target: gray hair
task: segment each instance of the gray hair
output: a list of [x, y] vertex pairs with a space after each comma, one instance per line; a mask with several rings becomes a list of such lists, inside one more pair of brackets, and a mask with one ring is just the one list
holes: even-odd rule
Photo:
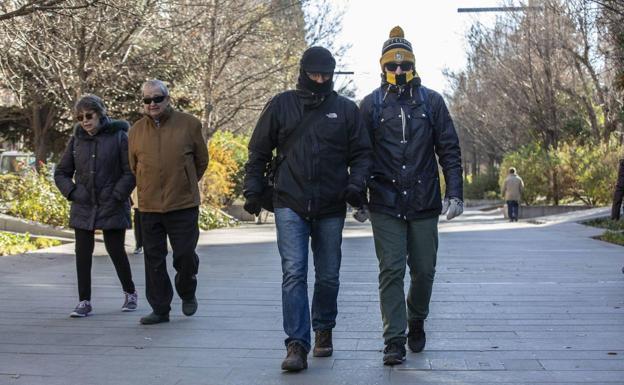
[[102, 99], [96, 95], [90, 94], [84, 94], [75, 104], [73, 110], [76, 115], [81, 111], [92, 111], [97, 113], [101, 117], [107, 117], [107, 111], [104, 103]]
[[163, 81], [157, 79], [153, 79], [147, 81], [143, 83], [142, 87], [142, 91], [143, 93], [146, 87], [150, 87], [159, 88], [162, 92], [164, 97], [169, 95], [169, 91], [167, 87]]

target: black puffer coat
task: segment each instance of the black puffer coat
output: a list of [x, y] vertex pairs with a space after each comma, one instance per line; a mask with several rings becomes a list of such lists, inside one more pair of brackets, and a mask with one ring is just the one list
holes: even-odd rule
[[374, 124], [374, 93], [370, 94], [364, 98], [360, 106], [363, 119], [370, 133], [373, 146], [374, 157], [371, 178], [369, 182], [370, 210], [409, 220], [438, 216], [441, 211], [441, 196], [438, 169], [437, 155], [444, 174], [446, 185], [445, 197], [453, 197], [463, 199], [463, 184], [460, 147], [458, 138], [448, 110], [441, 96], [436, 91], [426, 90], [427, 104], [423, 103], [418, 90], [420, 83], [419, 78], [412, 81], [411, 90], [407, 88], [400, 95], [396, 92], [386, 92], [388, 88], [382, 88], [383, 102], [378, 124]]
[[288, 207], [306, 218], [319, 218], [345, 215], [346, 209], [344, 192], [349, 183], [364, 193], [371, 160], [370, 140], [361, 119], [357, 105], [348, 99], [335, 93], [319, 106], [306, 104], [300, 91], [287, 91], [277, 95], [267, 104], [258, 121], [249, 144], [249, 159], [245, 167], [246, 173], [244, 187], [244, 196], [261, 195], [264, 187], [263, 173], [274, 149], [282, 146], [296, 127], [303, 116], [318, 108], [322, 111], [317, 118], [306, 127], [300, 128], [303, 132], [277, 170], [275, 180], [274, 207]]
[[54, 173], [55, 182], [62, 194], [72, 202], [70, 214], [70, 227], [87, 230], [103, 229], [101, 230], [130, 228], [130, 195], [135, 186], [135, 177], [130, 171], [128, 159], [128, 140], [127, 131], [130, 125], [124, 121], [112, 121], [108, 120], [95, 136], [91, 136], [81, 127], [77, 125], [64, 153]]

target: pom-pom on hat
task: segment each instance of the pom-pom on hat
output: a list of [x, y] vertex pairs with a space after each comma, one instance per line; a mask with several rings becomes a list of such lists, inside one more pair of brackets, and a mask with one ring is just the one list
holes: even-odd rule
[[382, 55], [380, 59], [380, 65], [383, 72], [386, 64], [390, 62], [410, 62], [415, 64], [415, 59], [411, 44], [408, 40], [404, 38], [404, 30], [399, 26], [395, 26], [390, 32], [389, 39], [384, 42], [382, 49]]

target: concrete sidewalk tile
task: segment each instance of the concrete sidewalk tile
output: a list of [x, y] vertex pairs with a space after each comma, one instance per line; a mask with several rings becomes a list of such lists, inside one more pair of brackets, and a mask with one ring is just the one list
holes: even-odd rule
[[[510, 224], [492, 214], [469, 210], [453, 222], [440, 221], [440, 249], [430, 312], [426, 325], [428, 341], [423, 353], [408, 353], [405, 363], [391, 368], [382, 365], [383, 329], [378, 300], [377, 263], [369, 224], [361, 225], [349, 219], [345, 228], [337, 324], [334, 333], [334, 356], [327, 358], [309, 358], [309, 368], [299, 374], [283, 373], [279, 367], [286, 353], [282, 325], [280, 260], [275, 241], [275, 225], [250, 225], [201, 233], [199, 244], [198, 313], [190, 318], [180, 313], [181, 300], [174, 294], [170, 324], [139, 326], [139, 317], [151, 311], [145, 297], [143, 257], [129, 256], [139, 296], [139, 311], [131, 314], [120, 313], [121, 289], [114, 269], [100, 241], [96, 244], [92, 278], [93, 316], [78, 320], [67, 317], [76, 302], [75, 257], [72, 243], [19, 256], [0, 257], [0, 384], [68, 385], [80, 376], [81, 384], [158, 385], [180, 384], [239, 385], [315, 385], [322, 384], [367, 385], [409, 384], [534, 385], [540, 384], [591, 385], [623, 384], [624, 372], [624, 281], [621, 272], [623, 248], [589, 239], [587, 227], [559, 220], [538, 226], [526, 223]], [[313, 293], [314, 268], [310, 257], [308, 288]], [[174, 276], [169, 255], [169, 274]]]

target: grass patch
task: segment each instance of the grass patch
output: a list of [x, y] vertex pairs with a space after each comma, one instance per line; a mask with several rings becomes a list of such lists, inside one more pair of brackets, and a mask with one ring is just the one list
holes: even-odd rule
[[624, 246], [624, 220], [615, 221], [607, 217], [603, 217], [582, 222], [581, 223], [585, 225], [606, 229], [607, 231], [603, 234], [594, 238], [619, 245]]
[[60, 241], [52, 239], [39, 237], [33, 237], [28, 234], [19, 234], [4, 232], [0, 231], [0, 256], [19, 254], [29, 251], [35, 250], [48, 247], [60, 245]]
[[598, 238], [604, 241], [624, 246], [624, 233], [622, 232], [607, 231], [602, 235]]
[[603, 217], [582, 222], [582, 224], [595, 227], [602, 228], [613, 231], [624, 231], [624, 220], [615, 221], [607, 217]]

